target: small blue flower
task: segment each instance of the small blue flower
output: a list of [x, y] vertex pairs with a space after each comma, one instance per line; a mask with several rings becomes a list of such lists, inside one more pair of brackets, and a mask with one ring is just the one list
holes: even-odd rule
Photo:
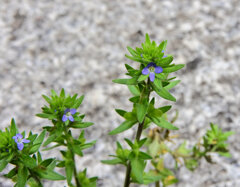
[[74, 119], [72, 115], [76, 113], [76, 109], [66, 109], [64, 112], [64, 114], [62, 118], [62, 121], [65, 122], [68, 120], [70, 120], [72, 123], [74, 120]]
[[17, 144], [17, 146], [20, 151], [23, 149], [24, 145], [23, 143], [28, 143], [31, 141], [29, 140], [23, 139], [23, 138], [22, 134], [18, 134], [20, 133], [16, 134], [17, 135], [12, 137], [15, 141]]
[[163, 71], [163, 68], [159, 66], [156, 66], [156, 64], [152, 62], [151, 62], [142, 70], [142, 74], [144, 75], [148, 75], [148, 73], [150, 77], [150, 81], [153, 82], [155, 78], [155, 73], [159, 74], [160, 73]]

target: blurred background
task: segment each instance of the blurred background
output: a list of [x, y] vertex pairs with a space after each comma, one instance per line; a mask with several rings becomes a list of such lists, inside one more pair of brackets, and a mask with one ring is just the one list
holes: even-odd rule
[[[240, 186], [240, 144], [239, 140], [240, 108], [240, 0], [234, 0], [138, 0], [134, 1], [130, 0], [43, 0], [39, 1], [29, 0], [0, 0], [0, 125], [2, 129], [8, 126], [13, 116], [21, 130], [40, 132], [41, 128], [50, 122], [36, 117], [45, 103], [41, 96], [43, 94], [49, 95], [52, 88], [59, 92], [63, 88], [70, 94], [77, 93], [86, 96], [79, 112], [86, 114], [86, 121], [92, 121], [96, 124], [86, 130], [86, 136], [88, 140], [98, 139], [95, 147], [85, 152], [85, 156], [77, 161], [78, 168], [88, 167], [89, 176], [99, 176], [99, 187], [121, 187], [125, 170], [122, 166], [109, 166], [101, 164], [100, 160], [107, 159], [109, 154], [114, 154], [116, 140], [122, 141], [124, 136], [130, 138], [134, 136], [134, 130], [126, 131], [120, 135], [108, 136], [108, 132], [118, 126], [123, 121], [113, 109], [118, 108], [130, 110], [131, 104], [128, 100], [130, 94], [126, 86], [112, 83], [112, 79], [123, 78], [126, 71], [124, 66], [125, 62], [135, 66], [139, 64], [125, 58], [126, 46], [138, 47], [145, 40], [144, 33], [149, 33], [151, 39], [159, 43], [163, 40], [169, 40], [166, 53], [173, 54], [175, 64], [186, 64], [185, 68], [176, 74], [182, 82], [171, 91], [177, 100], [176, 104], [158, 99], [159, 104], [172, 104], [173, 108], [170, 115], [179, 109], [179, 119], [174, 124], [180, 128], [180, 136], [179, 141], [186, 139], [195, 144], [209, 127], [210, 122], [217, 123], [224, 130], [232, 130], [236, 132], [229, 140], [229, 147], [232, 157], [227, 159], [216, 155], [214, 160], [217, 164], [209, 165], [203, 160], [198, 169], [193, 173], [182, 167], [177, 174], [180, 183], [172, 186], [185, 187], [235, 187]], [[0, 186], [12, 186], [11, 182], [1, 177]], [[44, 186], [63, 186], [63, 182], [47, 182]], [[61, 157], [52, 151], [51, 156]]]

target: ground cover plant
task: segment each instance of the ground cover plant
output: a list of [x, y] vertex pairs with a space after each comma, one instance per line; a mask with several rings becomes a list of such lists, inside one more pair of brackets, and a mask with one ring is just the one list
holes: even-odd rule
[[[178, 112], [173, 119], [169, 119], [167, 113], [171, 109], [171, 105], [156, 107], [156, 99], [153, 94], [154, 92], [162, 99], [169, 100], [171, 103], [176, 101], [175, 97], [170, 93], [171, 89], [181, 83], [171, 74], [183, 68], [184, 64], [173, 64], [173, 56], [166, 53], [167, 41], [163, 41], [158, 45], [146, 35], [146, 39], [141, 48], [135, 48], [127, 47], [130, 54], [125, 56], [139, 64], [137, 70], [128, 64], [125, 65], [129, 78], [112, 80], [116, 83], [127, 85], [132, 96], [129, 100], [132, 104], [132, 110], [128, 111], [120, 109], [115, 110], [124, 120], [118, 127], [109, 132], [109, 135], [116, 135], [136, 126], [137, 128], [135, 139], [124, 138], [129, 147], [125, 148], [120, 141], [116, 141], [116, 153], [110, 155], [111, 159], [102, 160], [103, 166], [106, 164], [114, 165], [119, 164], [126, 167], [126, 174], [122, 186], [127, 187], [132, 183], [143, 184], [147, 185], [153, 183], [155, 187], [166, 186], [179, 182], [175, 175], [176, 171], [179, 167], [184, 166], [192, 171], [197, 168], [201, 159], [206, 159], [207, 162], [212, 163], [211, 153], [214, 152], [222, 156], [230, 157], [226, 142], [228, 138], [233, 132], [223, 132], [216, 124], [210, 123], [209, 129], [203, 137], [192, 147], [187, 147], [187, 140], [174, 147], [171, 143], [177, 143], [177, 135], [174, 133], [179, 129], [174, 124], [177, 118]], [[84, 129], [94, 124], [93, 123], [84, 121], [85, 115], [78, 112], [80, 106], [83, 100], [84, 96], [78, 97], [78, 93], [72, 96], [65, 93], [63, 88], [59, 94], [52, 90], [50, 96], [42, 95], [47, 103], [42, 109], [42, 113], [37, 114], [38, 117], [49, 119], [51, 125], [43, 127], [42, 132], [38, 135], [30, 131], [28, 135], [24, 132], [19, 131], [13, 118], [10, 126], [4, 130], [0, 130], [0, 169], [1, 173], [9, 164], [12, 169], [3, 175], [6, 177], [12, 179], [16, 187], [23, 187], [27, 185], [34, 187], [39, 186], [44, 186], [44, 180], [66, 180], [69, 187], [93, 187], [97, 186], [98, 177], [93, 177], [87, 173], [87, 168], [80, 168], [75, 163], [75, 157], [84, 157], [83, 150], [92, 147], [97, 141], [88, 142], [85, 138]], [[40, 148], [44, 151], [57, 148], [62, 157], [61, 161], [55, 158], [42, 158]], [[164, 162], [167, 157], [171, 157], [175, 165], [174, 169], [168, 167]], [[64, 168], [65, 172], [61, 173], [57, 172], [56, 168]], [[78, 131], [78, 137], [72, 135], [72, 131]]]

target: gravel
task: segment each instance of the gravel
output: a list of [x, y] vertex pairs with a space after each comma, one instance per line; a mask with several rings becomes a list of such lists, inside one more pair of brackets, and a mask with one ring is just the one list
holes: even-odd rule
[[[116, 136], [108, 136], [107, 133], [121, 123], [122, 119], [114, 112], [114, 108], [122, 108], [130, 111], [131, 104], [128, 100], [130, 94], [125, 86], [112, 83], [112, 79], [125, 77], [124, 63], [137, 64], [125, 58], [126, 46], [139, 46], [144, 40], [144, 34], [149, 33], [151, 38], [157, 41], [168, 40], [167, 53], [174, 55], [175, 64], [184, 63], [187, 67], [176, 74], [182, 82], [171, 92], [176, 96], [176, 103], [158, 100], [162, 104], [173, 104], [173, 110], [179, 110], [179, 118], [176, 123], [180, 130], [180, 141], [185, 138], [194, 143], [202, 136], [209, 127], [210, 122], [218, 123], [223, 130], [232, 130], [236, 132], [228, 141], [232, 158], [223, 158], [216, 155], [215, 160], [218, 164], [210, 165], [202, 161], [199, 168], [194, 172], [190, 172], [183, 168], [177, 173], [179, 183], [172, 186], [187, 187], [235, 187], [240, 186], [239, 174], [240, 170], [240, 146], [239, 142], [240, 104], [240, 2], [236, 0], [199, 0], [195, 1], [187, 0], [165, 0], [161, 1], [153, 0], [138, 1], [124, 0], [109, 1], [105, 0], [51, 0], [34, 1], [30, 0], [1, 0], [0, 5], [0, 116], [0, 124], [2, 129], [8, 126], [13, 116], [21, 130], [39, 132], [48, 122], [35, 116], [45, 103], [41, 97], [42, 93], [49, 95], [52, 88], [59, 92], [63, 87], [69, 94], [77, 93], [86, 95], [80, 111], [86, 114], [86, 121], [92, 121], [96, 124], [85, 131], [89, 140], [98, 140], [95, 147], [87, 151], [85, 156], [77, 161], [78, 166], [88, 167], [89, 176], [99, 176], [100, 180], [98, 186], [111, 187], [122, 186], [125, 169], [121, 166], [107, 166], [100, 163], [101, 159], [107, 159], [107, 155], [114, 153], [116, 139], [122, 141], [124, 137], [133, 137], [134, 131], [130, 130]], [[1, 177], [0, 186], [11, 186], [10, 182]], [[60, 182], [46, 182], [45, 186], [53, 186], [65, 185]]]

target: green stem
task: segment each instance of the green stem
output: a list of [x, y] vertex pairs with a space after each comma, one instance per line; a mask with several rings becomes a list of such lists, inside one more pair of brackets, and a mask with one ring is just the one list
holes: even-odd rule
[[74, 153], [71, 146], [72, 145], [72, 141], [69, 137], [68, 132], [68, 130], [66, 126], [64, 133], [65, 132], [67, 144], [67, 147], [71, 154], [73, 163], [74, 163], [74, 169], [73, 173], [74, 171], [74, 175], [76, 186], [77, 187], [81, 187], [81, 185], [78, 179], [77, 174], [77, 168], [76, 170], [75, 160]]
[[[124, 185], [124, 187], [129, 187], [130, 183], [131, 183], [130, 179], [131, 169], [131, 165], [129, 161], [128, 163], [126, 173]], [[144, 119], [142, 123], [139, 123], [136, 136], [135, 139], [135, 140], [139, 141], [142, 133], [145, 119], [145, 116]], [[140, 96], [140, 103], [144, 97], [145, 91], [146, 88], [147, 92], [147, 97], [149, 98], [150, 93], [149, 88], [149, 83], [150, 85], [149, 78], [146, 86], [142, 91], [141, 95]]]

